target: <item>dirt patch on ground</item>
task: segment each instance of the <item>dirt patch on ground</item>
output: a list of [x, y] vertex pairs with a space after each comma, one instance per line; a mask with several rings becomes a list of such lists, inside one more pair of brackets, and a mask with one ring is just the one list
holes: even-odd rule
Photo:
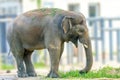
[[108, 70], [108, 74], [114, 74], [112, 75], [116, 74], [120, 75], [120, 68], [115, 68], [117, 69], [113, 69], [109, 71]]
[[120, 78], [95, 78], [91, 79], [81, 78], [46, 78], [46, 77], [42, 75], [43, 76], [38, 75], [37, 77], [31, 77], [23, 78], [19, 78], [15, 75], [17, 74], [8, 74], [7, 72], [6, 76], [4, 73], [4, 75], [0, 75], [0, 80], [120, 80]]

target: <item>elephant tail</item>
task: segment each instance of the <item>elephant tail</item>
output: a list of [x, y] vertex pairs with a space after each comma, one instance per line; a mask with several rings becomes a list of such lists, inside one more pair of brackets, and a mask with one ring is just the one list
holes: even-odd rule
[[8, 56], [10, 55], [11, 51], [11, 49], [9, 49]]

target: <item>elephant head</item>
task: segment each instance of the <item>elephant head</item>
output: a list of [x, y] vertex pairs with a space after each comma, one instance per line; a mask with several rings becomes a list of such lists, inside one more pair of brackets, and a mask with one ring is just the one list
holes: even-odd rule
[[91, 42], [89, 37], [88, 30], [86, 23], [85, 17], [84, 16], [80, 14], [81, 15], [73, 16], [68, 16], [64, 17], [63, 22], [62, 20], [62, 25], [65, 36], [64, 37], [67, 42], [70, 41], [75, 44], [76, 47], [78, 47], [78, 39], [83, 45], [85, 50], [86, 56], [86, 66], [82, 71], [81, 69], [80, 73], [86, 73], [91, 69], [93, 62], [92, 51], [91, 46]]

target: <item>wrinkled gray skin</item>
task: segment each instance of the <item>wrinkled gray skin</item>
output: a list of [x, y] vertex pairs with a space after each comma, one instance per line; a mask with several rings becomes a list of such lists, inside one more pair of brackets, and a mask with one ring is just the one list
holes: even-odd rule
[[59, 63], [63, 50], [64, 46], [64, 42], [69, 42], [69, 41], [73, 42], [76, 46], [77, 48], [77, 42], [78, 40], [83, 44], [87, 45], [87, 47], [84, 46], [86, 54], [86, 65], [84, 69], [80, 71], [80, 73], [84, 73], [88, 72], [91, 68], [93, 61], [92, 53], [91, 48], [91, 44], [90, 39], [88, 35], [88, 30], [86, 24], [85, 18], [82, 13], [78, 13], [67, 11], [62, 10], [58, 9], [51, 8], [49, 9], [42, 9], [30, 11], [22, 14], [15, 19], [8, 28], [7, 38], [10, 46], [10, 48], [17, 63], [18, 75], [18, 77], [38, 76], [36, 74], [33, 66], [31, 60], [31, 56], [33, 51], [36, 50], [44, 49], [48, 49], [50, 57], [51, 64], [51, 68], [49, 74], [46, 76], [50, 77], [55, 78], [59, 77], [58, 72]]

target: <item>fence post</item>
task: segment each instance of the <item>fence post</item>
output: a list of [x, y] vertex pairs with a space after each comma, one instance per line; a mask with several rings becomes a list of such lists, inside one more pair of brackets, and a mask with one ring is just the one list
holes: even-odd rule
[[105, 20], [101, 19], [101, 41], [102, 53], [102, 63], [105, 63], [105, 48], [104, 43], [105, 45], [104, 37], [105, 33], [104, 32], [104, 21]]
[[1, 34], [2, 30], [0, 26], [0, 55], [2, 51], [2, 41], [1, 43], [2, 39], [1, 41], [2, 37], [2, 32]]
[[117, 44], [116, 42], [117, 46], [117, 61], [120, 62], [120, 30], [117, 30], [117, 36], [118, 40], [117, 38]]
[[94, 31], [95, 43], [95, 53], [96, 51], [95, 60], [98, 61], [99, 60], [98, 55], [98, 46], [97, 35], [98, 35], [97, 28], [97, 23], [98, 22], [94, 21]]
[[1, 42], [0, 46], [1, 44], [1, 51], [2, 53], [6, 53], [7, 52], [7, 48], [5, 47], [7, 47], [6, 42], [6, 26], [5, 22], [0, 22], [1, 32], [1, 37], [0, 35], [1, 39], [0, 42]]
[[[112, 37], [112, 31], [110, 29], [109, 34], [109, 48], [110, 56], [110, 60], [113, 60], [113, 50]], [[112, 28], [112, 20], [110, 18], [109, 23], [109, 28]]]
[[44, 61], [47, 65], [47, 49], [44, 49]]
[[78, 42], [78, 60], [77, 58], [78, 63], [83, 61], [83, 47], [79, 41]]

